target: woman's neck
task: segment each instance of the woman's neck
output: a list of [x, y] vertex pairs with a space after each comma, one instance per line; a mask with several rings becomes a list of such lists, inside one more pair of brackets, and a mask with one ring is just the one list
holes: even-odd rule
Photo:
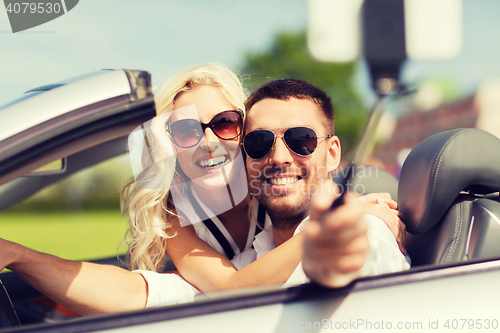
[[205, 188], [198, 186], [194, 183], [192, 183], [192, 186], [199, 198], [214, 214], [219, 215], [233, 208], [240, 202], [235, 202], [233, 195], [228, 186], [224, 187], [214, 188], [209, 190]]
[[218, 189], [207, 190], [203, 188], [197, 187], [193, 182], [193, 186], [196, 191], [199, 198], [219, 219], [231, 235], [242, 252], [245, 248], [247, 241], [250, 224], [250, 221], [248, 215], [249, 206], [248, 193], [244, 197], [240, 192], [238, 196], [234, 195], [233, 196], [231, 191], [223, 187]]
[[[201, 201], [216, 215], [220, 215], [238, 206], [241, 202], [246, 201], [248, 194], [248, 187], [245, 173], [239, 172], [239, 168], [235, 167], [232, 173], [227, 175], [224, 172], [225, 184], [218, 184], [217, 186], [213, 186], [208, 189], [203, 187], [195, 181], [191, 183]], [[222, 172], [226, 171], [223, 168]]]

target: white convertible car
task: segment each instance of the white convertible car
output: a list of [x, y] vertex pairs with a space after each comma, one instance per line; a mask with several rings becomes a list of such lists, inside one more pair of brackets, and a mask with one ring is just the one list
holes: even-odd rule
[[[71, 318], [60, 315], [58, 320], [46, 321], [57, 310], [32, 306], [32, 300], [42, 297], [12, 272], [0, 275], [4, 287], [0, 297], [0, 330], [22, 332], [150, 331], [167, 332], [281, 332], [378, 331], [382, 330], [411, 331], [498, 331], [500, 318], [500, 234], [500, 206], [497, 193], [500, 189], [500, 140], [485, 132], [474, 129], [456, 129], [429, 137], [413, 150], [402, 169], [399, 183], [398, 200], [408, 231], [408, 250], [413, 260], [413, 267], [409, 271], [360, 279], [343, 288], [327, 289], [313, 283], [289, 288], [270, 288], [231, 291], [203, 297], [192, 303], [146, 309], [139, 311], [81, 318]], [[63, 82], [33, 89], [17, 100], [0, 108], [0, 211], [78, 171], [127, 152], [127, 137], [133, 129], [155, 116], [150, 76], [148, 72], [133, 70], [104, 70]], [[398, 186], [395, 179], [386, 174], [382, 185], [379, 179], [359, 179], [369, 188], [386, 190]], [[36, 173], [32, 171], [60, 159], [60, 169], [53, 171]], [[19, 327], [16, 311], [22, 320]], [[116, 257], [107, 262], [117, 263]]]

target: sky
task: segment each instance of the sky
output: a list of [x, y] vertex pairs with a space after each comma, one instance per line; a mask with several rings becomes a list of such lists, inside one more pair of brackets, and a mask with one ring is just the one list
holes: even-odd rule
[[[195, 65], [211, 62], [223, 63], [235, 69], [241, 67], [246, 52], [264, 51], [268, 48], [277, 32], [284, 30], [297, 31], [307, 27], [307, 0], [210, 0], [81, 0], [75, 8], [55, 20], [22, 32], [12, 33], [6, 11], [0, 7], [0, 105], [16, 98], [29, 89], [104, 68], [126, 68], [147, 70], [152, 74], [153, 84], [158, 85], [169, 76]], [[403, 81], [414, 82], [435, 78], [453, 80], [462, 94], [472, 93], [481, 81], [489, 77], [500, 76], [500, 43], [497, 36], [500, 32], [500, 0], [464, 0], [464, 48], [459, 57], [448, 62], [416, 62], [408, 61], [403, 70]], [[366, 98], [370, 98], [367, 76], [361, 63], [356, 82]]]

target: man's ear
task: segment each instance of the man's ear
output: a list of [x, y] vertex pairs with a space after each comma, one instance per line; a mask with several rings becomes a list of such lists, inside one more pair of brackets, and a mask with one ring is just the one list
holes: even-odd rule
[[332, 172], [337, 169], [340, 163], [341, 157], [341, 150], [339, 138], [336, 136], [331, 137], [333, 138], [328, 139], [329, 144], [330, 144], [328, 152], [327, 161], [327, 167], [329, 172]]

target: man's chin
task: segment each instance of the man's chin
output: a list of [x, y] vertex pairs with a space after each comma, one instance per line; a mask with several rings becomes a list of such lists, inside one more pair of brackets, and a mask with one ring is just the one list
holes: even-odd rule
[[274, 225], [274, 221], [278, 219], [280, 220], [284, 219], [289, 220], [295, 220], [299, 217], [303, 218], [306, 216], [309, 206], [309, 201], [293, 196], [281, 195], [272, 197], [268, 196], [262, 196], [257, 198], [262, 205], [266, 208], [266, 210], [272, 219]]

